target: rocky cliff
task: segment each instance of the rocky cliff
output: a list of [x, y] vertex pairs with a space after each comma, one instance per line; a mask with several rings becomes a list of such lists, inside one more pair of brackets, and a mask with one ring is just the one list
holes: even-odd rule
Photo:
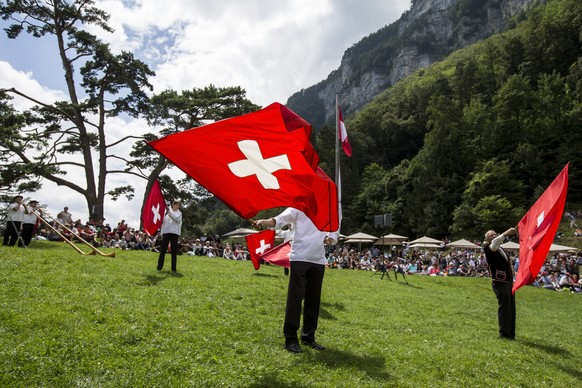
[[316, 128], [320, 128], [327, 123], [333, 125], [335, 114], [335, 94], [339, 94], [339, 101], [345, 116], [356, 112], [387, 88], [419, 69], [424, 68], [441, 59], [455, 50], [471, 44], [511, 27], [513, 18], [522, 17], [527, 9], [544, 0], [413, 0], [411, 9], [403, 14], [399, 20], [366, 37], [345, 52], [339, 68], [331, 73], [326, 80], [294, 94], [288, 99], [287, 104], [290, 108], [303, 117]]

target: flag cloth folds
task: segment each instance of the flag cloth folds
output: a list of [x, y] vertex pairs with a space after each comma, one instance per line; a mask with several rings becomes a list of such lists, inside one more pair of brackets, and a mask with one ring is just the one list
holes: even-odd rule
[[141, 217], [144, 230], [150, 235], [154, 235], [161, 227], [166, 208], [166, 204], [158, 181], [156, 180], [153, 185], [144, 205]]
[[341, 143], [343, 149], [345, 153], [348, 157], [352, 157], [352, 151], [351, 146], [349, 141], [346, 127], [344, 123], [341, 111], [338, 105], [338, 114], [339, 124], [338, 133], [338, 137]]
[[290, 268], [290, 257], [291, 243], [288, 241], [264, 253], [261, 258], [265, 261], [275, 265], [281, 266], [286, 268]]
[[265, 251], [269, 250], [274, 248], [275, 234], [275, 230], [263, 230], [263, 231], [253, 234], [246, 236], [245, 237], [247, 245], [248, 251], [255, 269], [257, 271], [260, 267], [260, 263], [261, 257]]
[[515, 282], [512, 289], [513, 293], [522, 286], [533, 283], [542, 266], [545, 261], [550, 248], [553, 241], [563, 214], [568, 186], [568, 163], [561, 172], [525, 215], [518, 224], [518, 228], [520, 244], [519, 267]]
[[222, 201], [241, 217], [249, 220], [261, 210], [284, 206], [291, 206], [303, 211], [321, 231], [334, 231], [338, 229], [337, 190], [335, 184], [318, 168], [319, 158], [310, 142], [311, 125], [280, 103], [274, 103], [258, 111], [167, 136], [148, 144]]

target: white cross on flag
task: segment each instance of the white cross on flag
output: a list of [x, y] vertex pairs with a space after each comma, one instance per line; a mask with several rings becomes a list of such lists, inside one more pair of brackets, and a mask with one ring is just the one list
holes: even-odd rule
[[142, 219], [143, 229], [150, 235], [154, 235], [161, 227], [165, 213], [166, 207], [165, 201], [158, 181], [156, 180], [154, 183], [142, 210]]
[[173, 134], [148, 143], [156, 150], [222, 201], [245, 220], [254, 217], [259, 211], [276, 207], [291, 206], [304, 212], [321, 231], [336, 231], [339, 226], [336, 184], [318, 167], [319, 159], [310, 141], [311, 125], [282, 104], [274, 103], [267, 107], [255, 112]]

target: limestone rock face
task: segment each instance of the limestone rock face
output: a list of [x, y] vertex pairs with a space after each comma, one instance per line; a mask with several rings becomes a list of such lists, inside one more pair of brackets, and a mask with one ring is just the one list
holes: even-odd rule
[[367, 104], [376, 96], [403, 78], [442, 59], [454, 51], [507, 29], [511, 19], [523, 13], [540, 0], [413, 0], [411, 9], [403, 14], [400, 19], [363, 39], [345, 52], [339, 68], [331, 73], [326, 80], [292, 95], [286, 103], [289, 107], [318, 129], [327, 123], [333, 125], [335, 118], [335, 96], [337, 92], [345, 116], [357, 111]]

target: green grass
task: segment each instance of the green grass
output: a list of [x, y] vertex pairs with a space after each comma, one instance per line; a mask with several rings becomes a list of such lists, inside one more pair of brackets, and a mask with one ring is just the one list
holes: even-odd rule
[[282, 329], [287, 283], [282, 268], [265, 266], [255, 272], [251, 263], [187, 256], [178, 257], [179, 276], [171, 276], [168, 261], [162, 274], [155, 270], [157, 255], [150, 252], [118, 251], [115, 258], [78, 255], [72, 248], [60, 243], [36, 242], [28, 249], [0, 247], [0, 387], [201, 387], [273, 387], [484, 386], [577, 386], [582, 378], [580, 366], [580, 332], [582, 295], [524, 287], [517, 292], [517, 341], [497, 340], [496, 302], [488, 279], [408, 276], [409, 284], [372, 275], [369, 271], [326, 270], [317, 340], [329, 348], [322, 353], [309, 349], [299, 356], [284, 351]]

